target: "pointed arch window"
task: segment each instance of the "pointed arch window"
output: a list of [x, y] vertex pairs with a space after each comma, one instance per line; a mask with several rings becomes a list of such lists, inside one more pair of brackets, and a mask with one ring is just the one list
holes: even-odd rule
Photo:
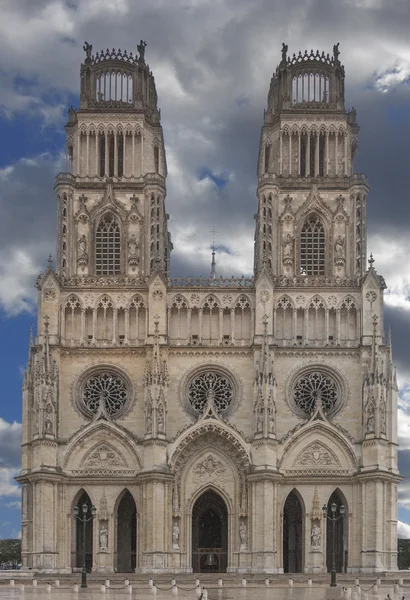
[[121, 237], [119, 224], [115, 216], [111, 213], [106, 213], [99, 222], [96, 232], [96, 255], [95, 262], [97, 275], [114, 275], [121, 273]]
[[323, 223], [317, 214], [310, 214], [304, 222], [301, 232], [300, 243], [300, 265], [301, 273], [305, 275], [325, 275], [325, 233]]

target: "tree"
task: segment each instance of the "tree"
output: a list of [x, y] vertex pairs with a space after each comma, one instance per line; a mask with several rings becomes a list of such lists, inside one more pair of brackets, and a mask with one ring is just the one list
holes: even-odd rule
[[16, 569], [21, 562], [21, 539], [4, 539], [0, 541], [0, 568], [5, 569]]
[[410, 569], [410, 539], [402, 539], [398, 538], [398, 567], [401, 571], [401, 569]]

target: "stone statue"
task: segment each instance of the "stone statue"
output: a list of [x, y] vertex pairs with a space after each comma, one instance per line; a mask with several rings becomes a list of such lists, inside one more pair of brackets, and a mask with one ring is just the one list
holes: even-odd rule
[[47, 417], [45, 421], [45, 432], [48, 433], [52, 433], [53, 425], [52, 427], [52, 422], [50, 418], [51, 417]]
[[321, 531], [320, 526], [316, 525], [312, 528], [311, 533], [311, 546], [312, 548], [316, 548], [320, 547], [321, 541]]
[[146, 425], [146, 429], [147, 433], [152, 433], [152, 409], [150, 406], [147, 408]]
[[283, 250], [284, 258], [292, 258], [293, 260], [294, 250], [294, 241], [292, 236], [288, 233], [283, 243]]
[[385, 434], [386, 432], [386, 418], [385, 411], [382, 407], [380, 419], [380, 430], [381, 434]]
[[176, 521], [174, 521], [172, 533], [172, 536], [173, 548], [179, 548], [179, 536], [180, 532], [178, 522]]
[[339, 48], [339, 42], [333, 46], [333, 53], [335, 62], [338, 61], [339, 53], [340, 55]]
[[87, 254], [87, 239], [85, 235], [83, 235], [79, 238], [78, 243], [78, 250], [79, 256], [86, 256]]
[[287, 59], [287, 57], [288, 45], [287, 45], [284, 43], [282, 43], [282, 61], [286, 61]]
[[137, 45], [137, 49], [139, 53], [139, 59], [142, 61], [144, 61], [145, 57], [145, 48], [147, 44], [145, 41], [141, 40], [139, 45]]
[[367, 420], [367, 433], [369, 433], [374, 432], [375, 428], [375, 419], [373, 414], [370, 414]]
[[160, 404], [157, 410], [157, 430], [160, 434], [164, 432], [164, 409], [162, 405], [163, 404]]
[[269, 433], [274, 433], [275, 431], [275, 413], [273, 405], [268, 408], [268, 427]]
[[263, 408], [258, 408], [257, 413], [257, 432], [259, 432], [263, 430]]
[[92, 45], [87, 42], [85, 42], [83, 48], [83, 49], [86, 53], [86, 59], [91, 59], [92, 47]]
[[133, 234], [130, 238], [128, 242], [128, 247], [129, 255], [131, 256], [135, 256], [137, 255], [138, 247], [138, 243], [135, 234]]
[[345, 241], [343, 237], [340, 235], [336, 238], [335, 245], [335, 252], [336, 258], [344, 258], [345, 254], [344, 245]]
[[247, 527], [245, 522], [242, 522], [240, 526], [239, 533], [240, 533], [241, 547], [246, 547], [247, 543]]
[[105, 550], [107, 549], [108, 541], [108, 532], [107, 528], [103, 526], [100, 530], [99, 534], [99, 538], [100, 550]]

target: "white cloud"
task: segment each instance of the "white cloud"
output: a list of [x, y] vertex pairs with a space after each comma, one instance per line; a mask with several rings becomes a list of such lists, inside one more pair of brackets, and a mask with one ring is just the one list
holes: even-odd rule
[[397, 532], [398, 538], [406, 539], [410, 539], [410, 525], [405, 523], [401, 521], [397, 521]]
[[0, 467], [0, 497], [21, 497], [21, 490], [18, 484], [14, 481], [14, 477], [19, 473], [15, 468], [4, 468]]
[[21, 508], [21, 501], [13, 501], [5, 504], [6, 508], [11, 509], [16, 509], [20, 510]]

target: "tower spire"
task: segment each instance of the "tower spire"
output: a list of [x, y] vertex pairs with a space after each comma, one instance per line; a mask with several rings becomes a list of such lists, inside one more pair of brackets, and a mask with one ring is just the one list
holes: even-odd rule
[[212, 229], [211, 232], [213, 236], [212, 248], [212, 252], [211, 271], [210, 278], [211, 280], [215, 280], [216, 276], [216, 271], [215, 250], [215, 234], [218, 232], [214, 229]]

